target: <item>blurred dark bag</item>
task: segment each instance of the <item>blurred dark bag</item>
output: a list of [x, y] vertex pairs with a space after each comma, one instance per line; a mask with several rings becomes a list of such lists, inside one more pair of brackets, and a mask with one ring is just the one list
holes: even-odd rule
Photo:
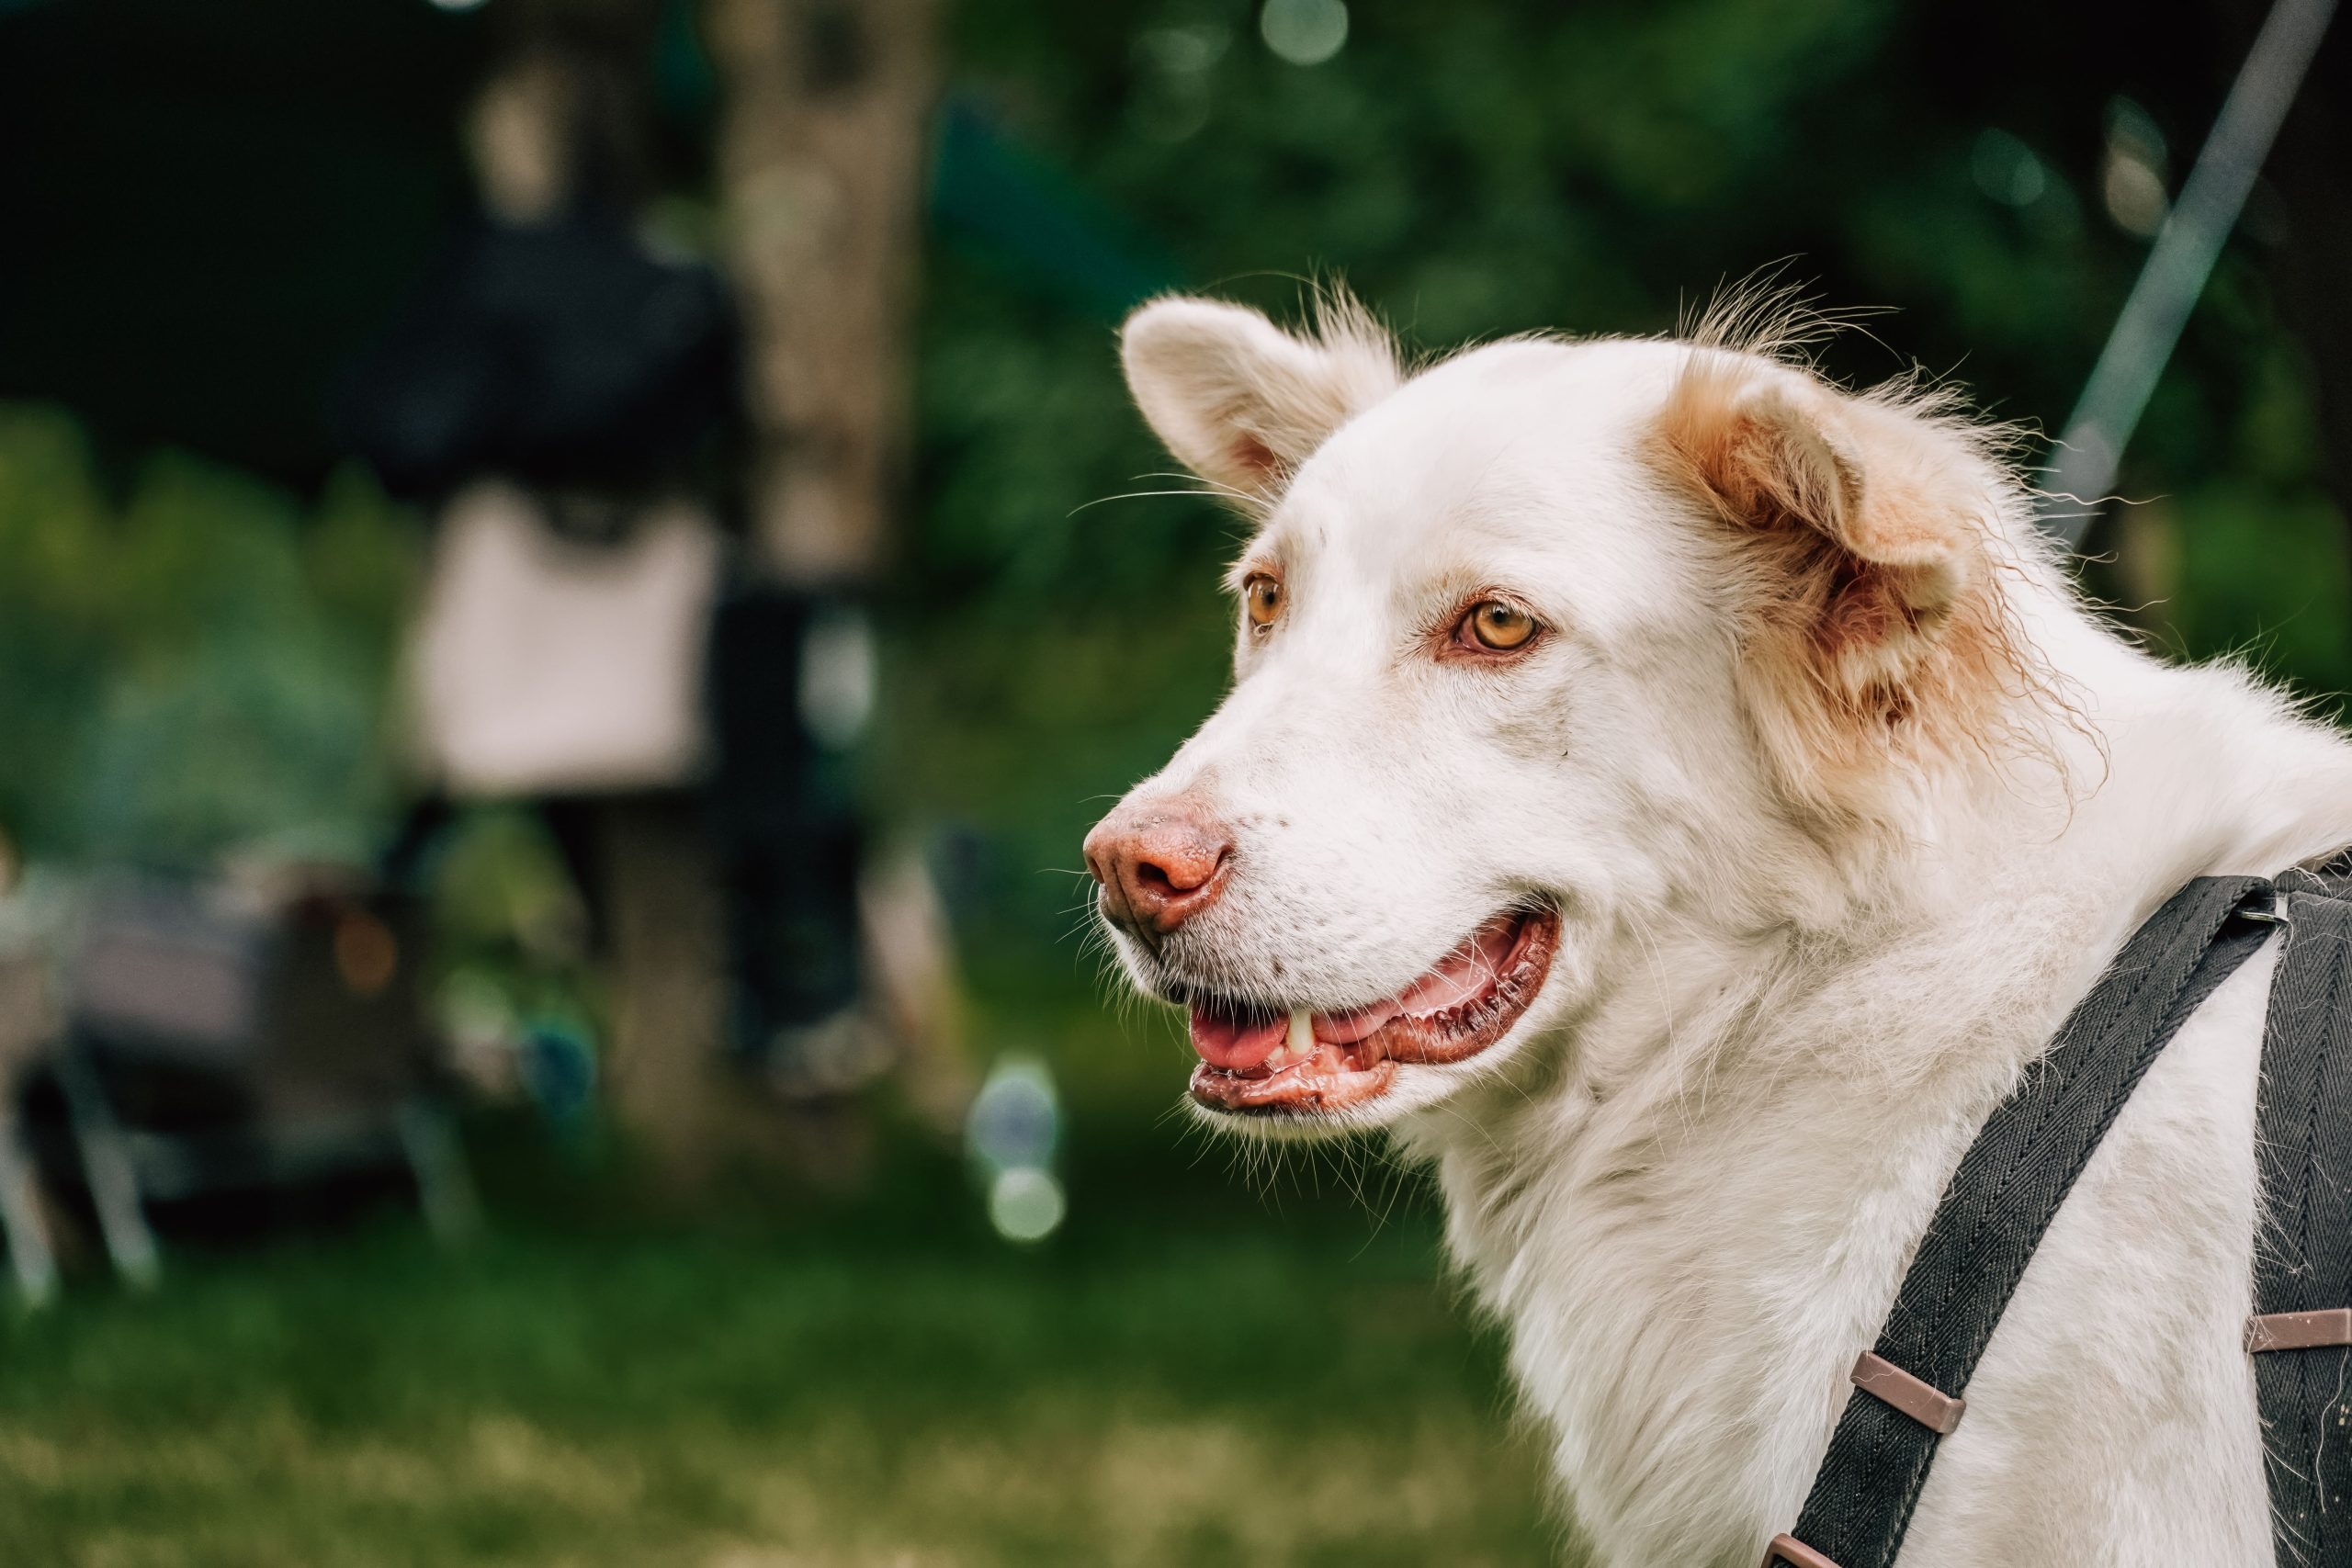
[[398, 494], [437, 499], [473, 477], [495, 473], [542, 488], [636, 489], [684, 469], [715, 436], [732, 427], [738, 404], [738, 327], [727, 288], [710, 266], [657, 257], [615, 216], [591, 209], [527, 227], [486, 222], [463, 236], [437, 265], [409, 306], [346, 377], [336, 412], [344, 437]]

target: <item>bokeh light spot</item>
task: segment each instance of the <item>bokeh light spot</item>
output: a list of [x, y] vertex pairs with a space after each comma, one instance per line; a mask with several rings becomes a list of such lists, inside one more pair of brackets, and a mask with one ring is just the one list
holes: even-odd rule
[[363, 909], [345, 912], [336, 922], [333, 941], [334, 958], [340, 978], [350, 992], [366, 998], [383, 993], [397, 975], [400, 956], [398, 941], [382, 920]]
[[2023, 141], [2003, 130], [1987, 128], [1977, 139], [1972, 157], [1972, 172], [1978, 187], [1988, 197], [2007, 206], [2024, 208], [2039, 200], [2048, 189], [2049, 178], [2045, 164]]
[[1049, 1172], [1032, 1167], [1017, 1167], [1001, 1171], [991, 1183], [989, 1197], [989, 1213], [992, 1224], [1001, 1235], [1014, 1242], [1033, 1242], [1043, 1239], [1059, 1226], [1066, 1213], [1066, 1201], [1060, 1185]]
[[1296, 66], [1314, 66], [1335, 57], [1347, 41], [1350, 20], [1345, 0], [1267, 0], [1260, 17], [1260, 31], [1269, 49], [1280, 58]]
[[2148, 111], [2129, 98], [2119, 96], [2110, 102], [2106, 115], [2107, 137], [2100, 193], [2109, 217], [2121, 230], [2143, 238], [2153, 238], [2168, 214], [2168, 147], [2161, 130]]

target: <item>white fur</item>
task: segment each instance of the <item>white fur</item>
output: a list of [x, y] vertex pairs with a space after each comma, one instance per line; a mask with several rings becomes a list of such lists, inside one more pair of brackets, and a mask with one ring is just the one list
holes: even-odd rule
[[[1371, 400], [1360, 345], [1312, 392], [1312, 341], [1271, 349], [1255, 315], [1171, 301], [1144, 310], [1128, 334], [1138, 400], [1182, 455], [1218, 450], [1217, 409], [1247, 405], [1252, 429], [1317, 438], [1276, 483], [1245, 563], [1279, 566], [1287, 603], [1271, 635], [1241, 637], [1230, 697], [1142, 794], [1191, 793], [1234, 825], [1238, 847], [1225, 898], [1150, 951], [1121, 939], [1135, 976], [1331, 1009], [1393, 993], [1504, 904], [1539, 895], [1562, 909], [1561, 951], [1542, 995], [1509, 1038], [1460, 1066], [1403, 1066], [1392, 1093], [1348, 1115], [1436, 1168], [1453, 1249], [1481, 1303], [1508, 1325], [1516, 1380], [1551, 1434], [1566, 1506], [1598, 1564], [1753, 1568], [1769, 1536], [1792, 1526], [1840, 1409], [1944, 1182], [1969, 1140], [2138, 921], [2194, 874], [2277, 872], [2352, 842], [2352, 749], [2236, 670], [2166, 668], [2113, 633], [2039, 552], [2021, 491], [1984, 463], [1951, 458], [1989, 487], [1973, 504], [2007, 549], [1996, 592], [2075, 708], [2071, 717], [2017, 692], [2018, 735], [1889, 764], [1903, 779], [1878, 817], [1826, 815], [1798, 797], [1758, 740], [1721, 519], [1660, 471], [1650, 435], [1691, 349], [1660, 342], [1508, 342], [1458, 355]], [[1968, 1419], [1942, 1446], [1901, 1556], [1907, 1568], [2271, 1562], [2251, 1371], [2239, 1345], [2255, 1239], [2253, 1093], [2271, 953], [2266, 950], [2205, 1006], [2137, 1089], [2052, 1227], [1968, 1390]], [[1424, 633], [1468, 594], [1513, 593], [1550, 628], [1532, 655], [1503, 669], [1434, 659]], [[1237, 394], [1233, 377], [1254, 357], [1282, 372]], [[1139, 356], [1134, 345], [1175, 338], [1185, 354]]]

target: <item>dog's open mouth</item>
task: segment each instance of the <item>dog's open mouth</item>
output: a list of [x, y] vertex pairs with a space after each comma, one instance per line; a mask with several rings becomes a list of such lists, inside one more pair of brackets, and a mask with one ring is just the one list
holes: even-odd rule
[[1541, 990], [1557, 942], [1557, 916], [1549, 908], [1509, 909], [1483, 924], [1435, 966], [1392, 998], [1339, 1013], [1250, 1008], [1196, 1001], [1190, 1013], [1191, 1040], [1202, 1060], [1193, 1075], [1189, 1092], [1203, 1106], [1234, 1112], [1303, 1113], [1335, 1111], [1373, 1100], [1387, 1089], [1400, 1063], [1459, 1063], [1478, 1054], [1507, 1034]]

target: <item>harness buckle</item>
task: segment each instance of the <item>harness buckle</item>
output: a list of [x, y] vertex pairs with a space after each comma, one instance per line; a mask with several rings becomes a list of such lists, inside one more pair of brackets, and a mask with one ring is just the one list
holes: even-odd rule
[[1955, 1430], [1965, 1410], [1965, 1398], [1949, 1394], [1871, 1351], [1862, 1352], [1849, 1376], [1855, 1386], [1941, 1437]]
[[2248, 1354], [2287, 1350], [2352, 1346], [2352, 1307], [2254, 1315], [2245, 1322], [2245, 1346]]

